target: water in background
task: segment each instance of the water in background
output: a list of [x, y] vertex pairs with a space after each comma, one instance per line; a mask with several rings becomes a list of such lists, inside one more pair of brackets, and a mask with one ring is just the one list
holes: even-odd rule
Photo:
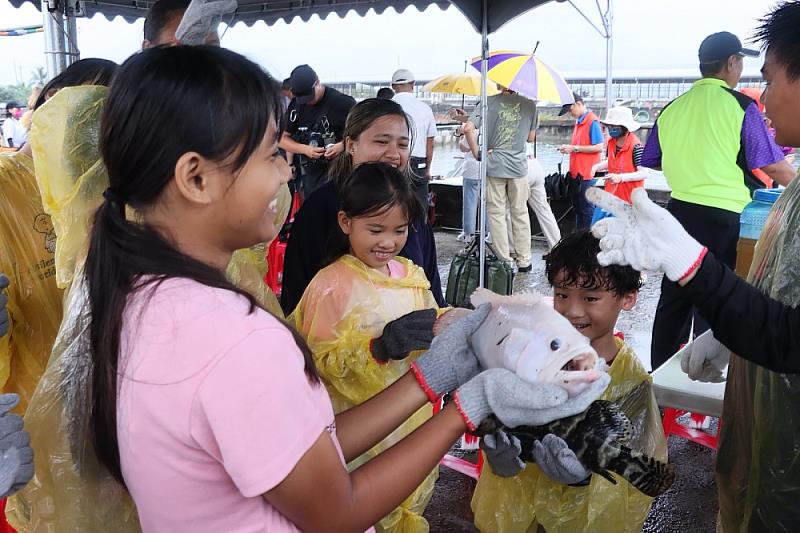
[[[456, 158], [461, 158], [462, 154], [458, 149], [457, 145], [453, 144], [443, 145], [437, 144], [435, 148], [431, 174], [445, 176], [453, 169], [456, 163]], [[558, 164], [562, 161], [562, 171], [567, 172], [569, 163], [569, 157], [561, 154], [556, 149], [557, 145], [540, 143], [537, 146], [537, 158], [542, 165], [546, 174], [550, 174], [558, 171]], [[647, 189], [660, 190], [669, 190], [662, 172], [655, 172], [645, 183]]]

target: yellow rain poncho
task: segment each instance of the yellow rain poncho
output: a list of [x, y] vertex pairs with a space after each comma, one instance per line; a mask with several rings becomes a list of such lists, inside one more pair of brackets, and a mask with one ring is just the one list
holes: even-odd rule
[[[395, 279], [368, 267], [353, 256], [346, 255], [319, 272], [310, 283], [296, 309], [289, 319], [306, 339], [313, 354], [319, 374], [331, 397], [336, 414], [361, 403], [383, 390], [407, 372], [418, 352], [403, 360], [392, 360], [381, 365], [373, 359], [369, 349], [370, 340], [381, 335], [385, 324], [412, 311], [438, 307], [429, 289], [430, 285], [422, 269], [402, 257], [395, 258], [404, 266], [406, 274], [402, 279]], [[438, 472], [438, 468], [396, 509], [376, 526], [377, 531], [406, 532], [428, 532], [428, 524], [421, 515], [430, 499]], [[425, 406], [379, 444], [348, 465], [351, 470], [356, 468], [403, 438], [431, 417], [432, 411], [429, 406]]]
[[[616, 486], [598, 475], [593, 475], [588, 486], [582, 487], [567, 486], [551, 480], [534, 464], [528, 464], [523, 472], [511, 478], [495, 476], [486, 462], [471, 502], [476, 525], [482, 532], [517, 533], [535, 533], [540, 525], [549, 533], [574, 533], [578, 532], [607, 533], [640, 533], [653, 499], [646, 496], [615, 473], [610, 474], [617, 480]], [[633, 425], [635, 435], [628, 446], [663, 461], [667, 460], [667, 447], [657, 404], [652, 391], [648, 389], [645, 402], [625, 411]], [[610, 368], [611, 383], [600, 399], [618, 402], [644, 382], [650, 384], [652, 380], [633, 351], [617, 338], [619, 351]]]
[[0, 271], [8, 276], [10, 283], [6, 291], [8, 297], [9, 333], [0, 340], [0, 391], [18, 393], [21, 399], [17, 412], [24, 412], [45, 369], [62, 316], [62, 291], [57, 288], [55, 276], [55, 235], [51, 218], [43, 210], [37, 188], [32, 159], [25, 154], [16, 153], [12, 155], [0, 155]]
[[44, 209], [53, 219], [55, 255], [54, 278], [62, 288], [69, 288], [63, 303], [65, 312], [47, 368], [25, 414], [25, 426], [30, 434], [36, 460], [34, 477], [24, 489], [8, 500], [6, 511], [9, 522], [20, 532], [56, 531], [61, 532], [91, 532], [112, 531], [125, 533], [140, 531], [133, 503], [127, 493], [98, 463], [87, 438], [90, 372], [86, 295], [79, 271], [84, 258], [91, 219], [109, 180], [99, 158], [98, 131], [103, 101], [107, 91], [105, 87], [83, 86], [63, 89], [35, 112], [30, 140], [37, 166], [37, 179]]
[[[141, 531], [134, 505], [127, 493], [97, 461], [88, 438], [90, 366], [88, 340], [89, 317], [87, 313], [86, 291], [80, 272], [85, 256], [91, 219], [109, 182], [99, 154], [98, 133], [103, 102], [108, 89], [104, 87], [82, 86], [62, 89], [36, 112], [30, 139], [37, 165], [39, 186], [45, 211], [52, 216], [54, 229], [55, 266], [50, 279], [55, 289], [56, 276], [61, 286], [69, 287], [64, 303], [65, 315], [60, 327], [61, 293], [58, 298], [59, 319], [55, 323], [58, 334], [45, 372], [27, 410], [25, 422], [36, 458], [34, 477], [27, 487], [8, 500], [7, 516], [10, 523], [21, 532], [47, 531], [77, 533], [109, 532], [122, 533]], [[268, 309], [282, 317], [276, 298], [262, 281], [266, 269], [263, 251], [255, 248], [236, 252], [226, 273], [232, 282], [250, 292]], [[290, 196], [285, 186], [279, 201], [279, 211], [287, 212]], [[38, 200], [38, 192], [32, 184], [29, 197]], [[49, 263], [53, 267], [53, 251]]]
[[[798, 531], [800, 522], [800, 374], [783, 374], [771, 371], [732, 354], [730, 361], [724, 401], [721, 431], [716, 464], [716, 476], [720, 508], [718, 531], [733, 533], [754, 531], [787, 532]], [[757, 244], [747, 280], [768, 296], [788, 306], [797, 307], [800, 303], [800, 178], [793, 180], [775, 203]]]

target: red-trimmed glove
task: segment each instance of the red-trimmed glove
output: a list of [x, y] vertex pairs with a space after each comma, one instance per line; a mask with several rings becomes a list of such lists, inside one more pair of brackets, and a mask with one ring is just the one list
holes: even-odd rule
[[444, 394], [454, 390], [477, 374], [479, 370], [479, 363], [471, 345], [470, 337], [477, 330], [487, 317], [491, 309], [491, 304], [484, 304], [465, 317], [453, 323], [434, 339], [428, 351], [417, 359], [412, 365], [412, 371], [431, 402], [435, 402]]
[[615, 216], [611, 218], [606, 218], [596, 223], [591, 231], [600, 241], [600, 250], [598, 260], [601, 265], [619, 264], [629, 265], [638, 270], [648, 270], [661, 271], [672, 281], [678, 282], [688, 277], [698, 269], [708, 250], [687, 233], [679, 222], [666, 210], [660, 207], [650, 200], [644, 188], [638, 188], [633, 191], [630, 204], [600, 189], [591, 188], [586, 191], [587, 200]]
[[494, 368], [482, 372], [460, 387], [454, 395], [454, 401], [469, 430], [474, 431], [486, 417], [493, 414], [506, 426], [512, 429], [519, 426], [541, 426], [556, 420], [576, 415], [586, 410], [592, 402], [600, 397], [610, 382], [610, 376], [605, 372], [579, 395], [570, 398], [564, 389], [556, 385], [544, 383], [530, 383], [520, 378], [513, 371], [501, 368]]

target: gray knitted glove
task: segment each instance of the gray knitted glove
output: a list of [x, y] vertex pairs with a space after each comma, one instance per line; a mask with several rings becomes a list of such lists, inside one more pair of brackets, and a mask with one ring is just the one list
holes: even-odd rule
[[176, 37], [183, 45], [204, 45], [210, 32], [216, 31], [224, 16], [233, 14], [239, 6], [237, 0], [192, 0], [185, 12], [176, 30]]
[[15, 394], [1, 394], [0, 399], [0, 498], [4, 498], [16, 492], [25, 486], [32, 477], [34, 472], [33, 465], [33, 454], [28, 433], [23, 428], [23, 419], [18, 415], [9, 413], [19, 402], [19, 396]]
[[532, 454], [539, 468], [549, 477], [553, 480], [566, 485], [578, 483], [588, 478], [591, 474], [581, 463], [575, 454], [563, 439], [553, 434], [548, 434], [540, 441], [535, 441]]
[[435, 402], [444, 394], [454, 390], [477, 374], [479, 370], [479, 364], [470, 342], [471, 335], [477, 330], [487, 317], [492, 307], [488, 303], [480, 306], [467, 316], [453, 323], [434, 339], [428, 351], [417, 359], [412, 365], [412, 371], [431, 402]]
[[433, 327], [437, 317], [436, 309], [425, 309], [411, 312], [386, 324], [381, 335], [370, 342], [370, 349], [374, 358], [381, 362], [385, 362], [391, 359], [399, 360], [408, 357], [411, 351], [418, 350], [425, 350], [429, 348], [434, 337]]
[[509, 370], [497, 368], [484, 371], [460, 387], [454, 396], [454, 400], [470, 431], [475, 431], [480, 422], [492, 413], [506, 426], [510, 428], [521, 426], [541, 426], [557, 420], [583, 412], [601, 395], [610, 382], [610, 376], [605, 372], [583, 392], [577, 396], [569, 399], [565, 390], [555, 385], [543, 383], [528, 383]]
[[7, 307], [8, 299], [4, 289], [8, 287], [9, 281], [5, 274], [0, 273], [0, 298], [0, 337], [4, 336], [8, 333], [9, 325], [9, 317]]
[[525, 469], [526, 463], [520, 459], [521, 451], [521, 443], [517, 437], [510, 435], [499, 428], [495, 433], [485, 435], [481, 440], [480, 446], [485, 453], [488, 462], [495, 475], [502, 477], [513, 477]]

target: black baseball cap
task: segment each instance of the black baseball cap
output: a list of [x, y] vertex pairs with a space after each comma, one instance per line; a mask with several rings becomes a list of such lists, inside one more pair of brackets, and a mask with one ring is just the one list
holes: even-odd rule
[[724, 60], [733, 55], [738, 55], [742, 57], [757, 57], [761, 54], [757, 50], [747, 49], [743, 48], [741, 42], [738, 37], [727, 31], [711, 34], [703, 40], [699, 48], [698, 55], [701, 64], [709, 64]]
[[290, 83], [292, 92], [298, 104], [305, 104], [311, 101], [314, 97], [314, 87], [319, 78], [316, 73], [309, 65], [305, 64], [296, 67], [290, 74]]
[[[561, 109], [558, 115], [558, 116], [562, 116], [568, 113], [570, 110], [573, 104], [564, 104]], [[573, 92], [574, 103], [583, 102], [584, 102], [583, 97], [578, 94], [575, 92]]]

